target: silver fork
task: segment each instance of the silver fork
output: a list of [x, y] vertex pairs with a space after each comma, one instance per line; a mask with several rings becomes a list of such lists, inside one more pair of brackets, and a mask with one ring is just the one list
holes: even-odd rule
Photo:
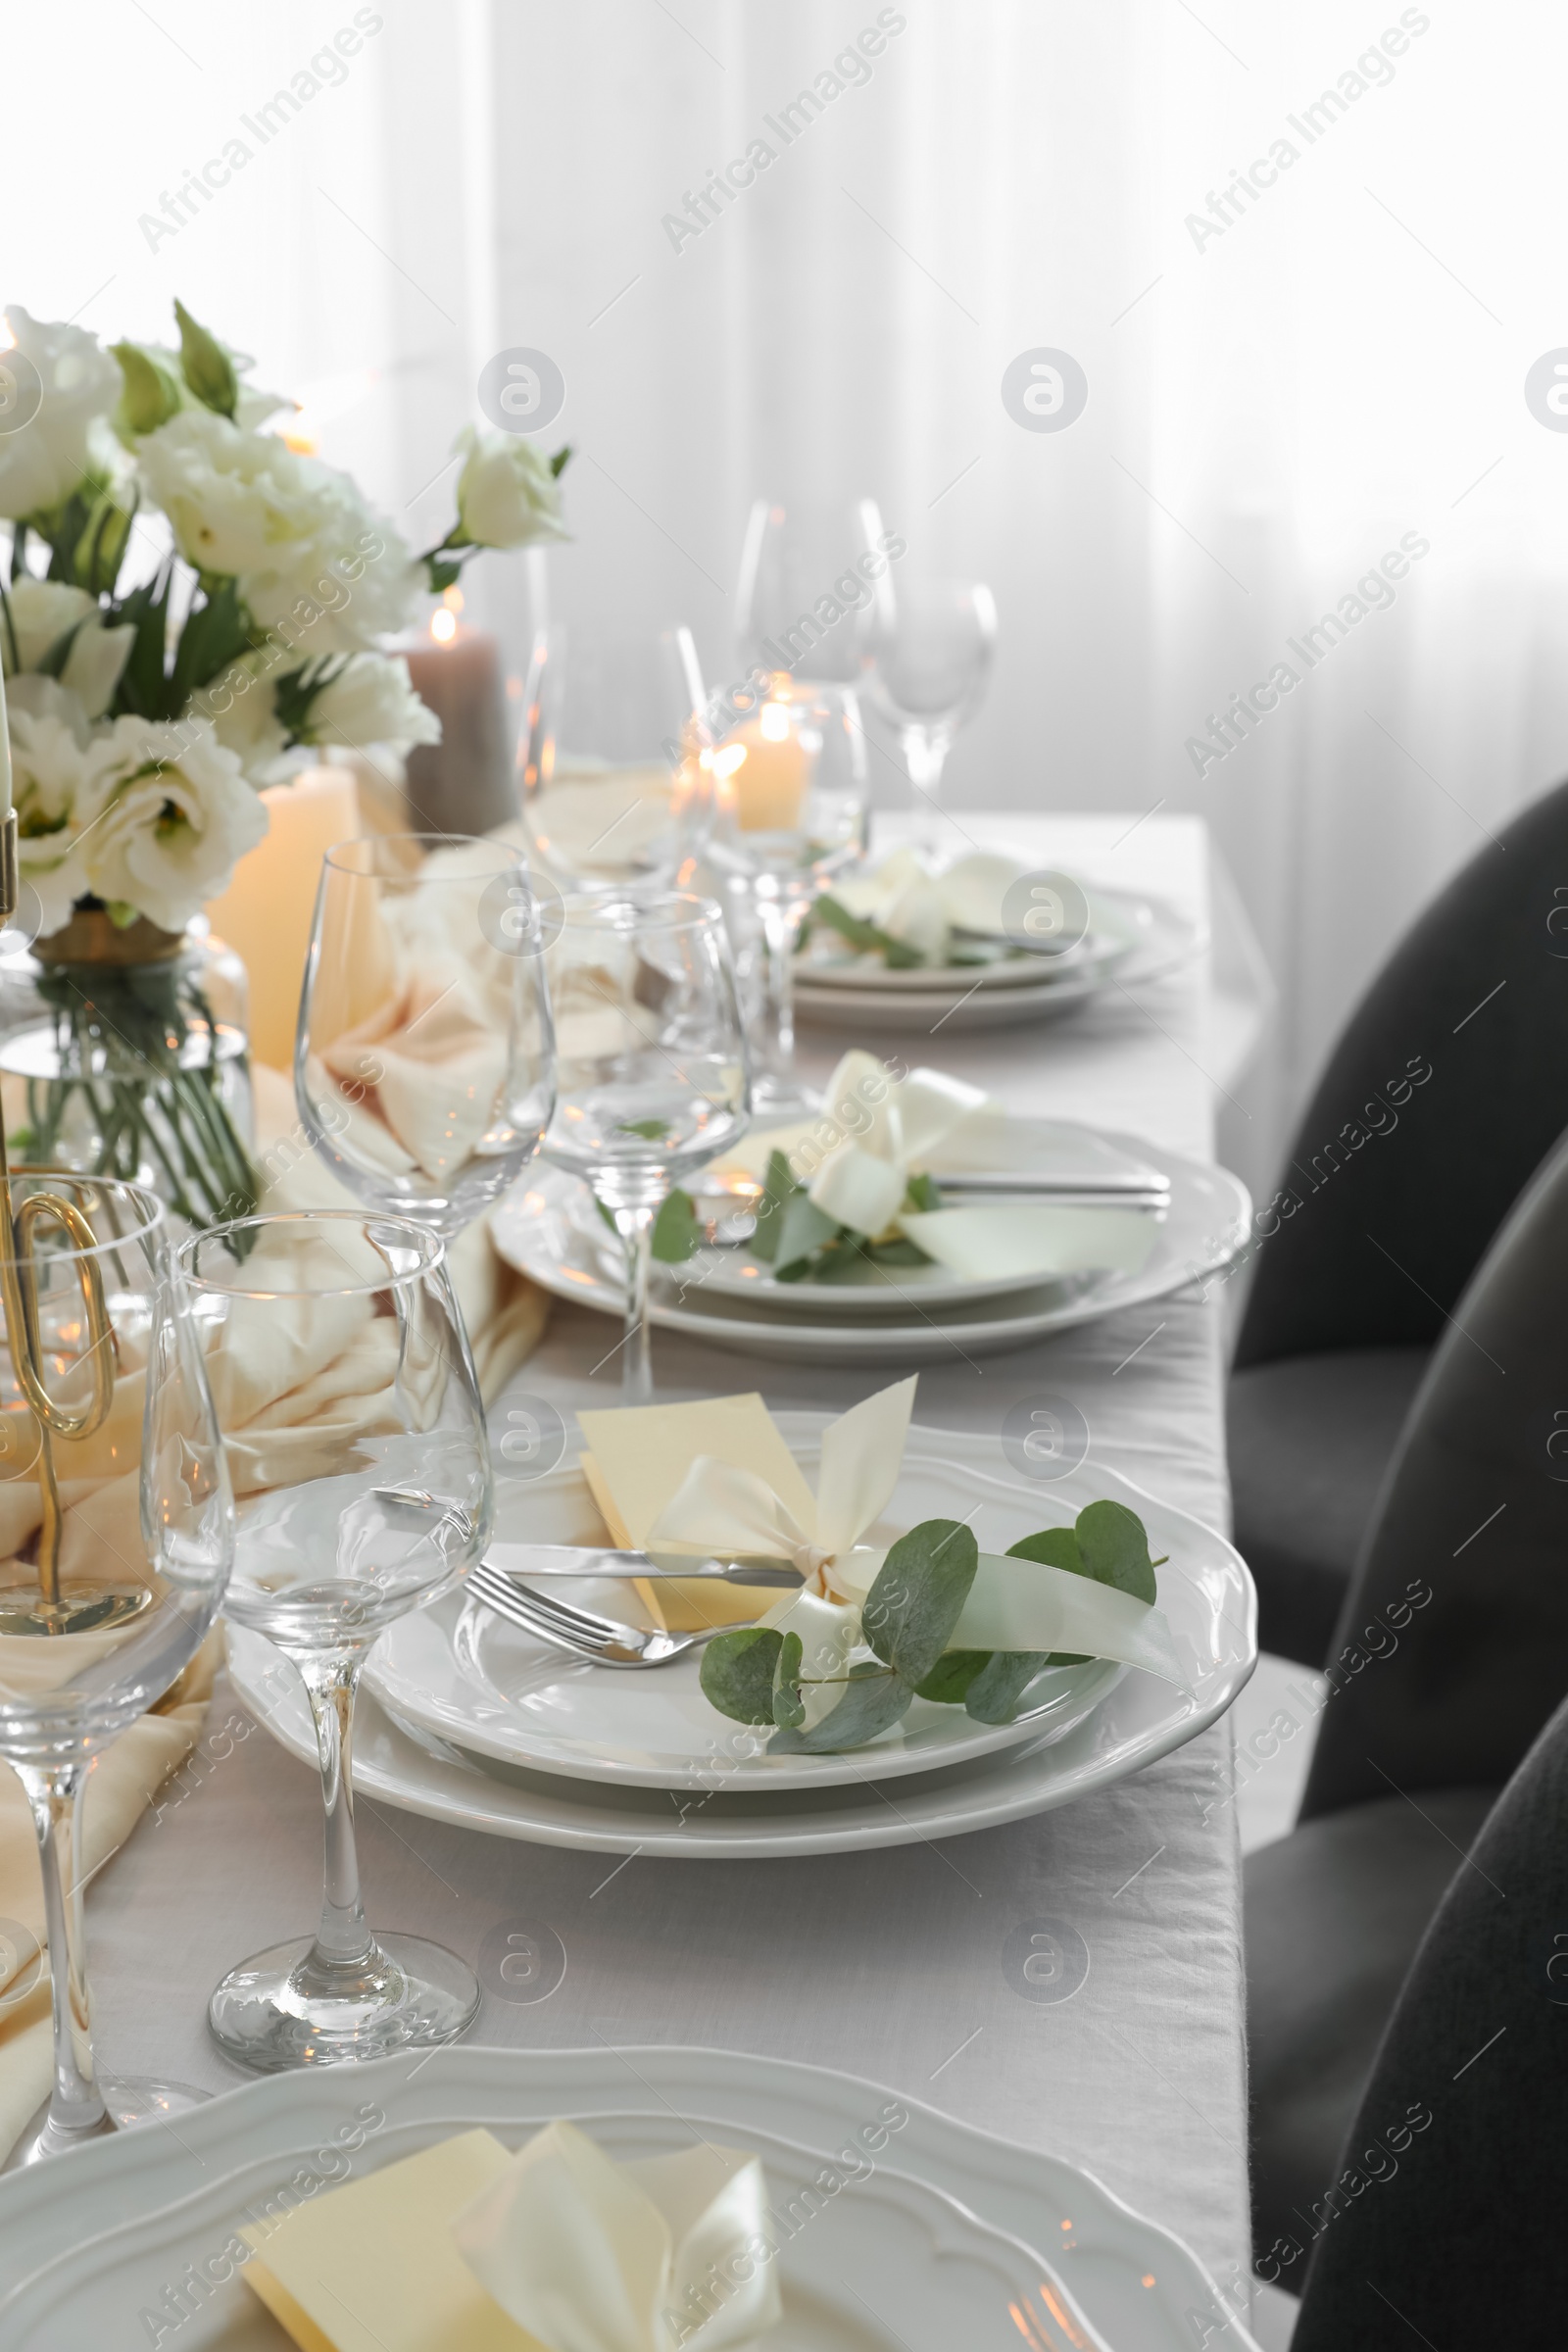
[[736, 1629], [725, 1625], [690, 1632], [633, 1627], [568, 1604], [555, 1595], [524, 1588], [481, 1563], [470, 1570], [465, 1586], [496, 1613], [547, 1642], [595, 1663], [623, 1670], [662, 1666], [706, 1644], [715, 1634]]

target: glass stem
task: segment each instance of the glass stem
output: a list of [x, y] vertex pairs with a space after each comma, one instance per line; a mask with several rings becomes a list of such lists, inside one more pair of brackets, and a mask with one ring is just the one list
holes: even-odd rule
[[657, 1203], [631, 1205], [609, 1203], [623, 1249], [625, 1292], [625, 1324], [622, 1350], [622, 1395], [624, 1404], [644, 1404], [654, 1399], [648, 1300], [652, 1233]]
[[346, 1653], [332, 1652], [297, 1661], [309, 1695], [317, 1735], [324, 1807], [324, 1863], [322, 1906], [316, 1943], [306, 1965], [314, 1976], [360, 1973], [375, 1949], [364, 1914], [354, 1824], [351, 1771], [353, 1713], [363, 1652]]
[[80, 1869], [82, 1800], [88, 1770], [85, 1760], [52, 1767], [16, 1767], [30, 1805], [39, 1847], [52, 1985], [54, 2080], [43, 2152], [51, 2152], [112, 2129], [95, 2075], [91, 2038]]
[[918, 725], [906, 729], [901, 740], [910, 780], [917, 838], [921, 845], [932, 851], [941, 851], [940, 790], [949, 745], [946, 736]]
[[793, 957], [799, 923], [799, 912], [781, 896], [762, 895], [757, 901], [764, 950], [764, 980], [760, 1062], [763, 1073], [784, 1086], [793, 1080], [795, 1052], [793, 974]]

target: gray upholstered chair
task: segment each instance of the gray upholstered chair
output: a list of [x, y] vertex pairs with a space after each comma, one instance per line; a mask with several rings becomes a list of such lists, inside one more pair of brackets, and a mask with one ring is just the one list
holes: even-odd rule
[[1406, 1979], [1340, 2160], [1336, 2187], [1320, 2201], [1293, 2352], [1386, 2352], [1393, 2345], [1509, 2346], [1509, 2352], [1557, 2352], [1568, 2339], [1568, 2126], [1564, 2111], [1568, 2044], [1568, 1703], [1558, 1710], [1506, 1788], [1445, 1895]]
[[[1281, 2283], [1299, 2291], [1313, 2209], [1341, 2169], [1340, 2149], [1366, 2094], [1380, 2043], [1418, 1946], [1446, 1888], [1475, 1877], [1485, 1892], [1484, 1863], [1464, 1859], [1502, 1787], [1568, 1691], [1568, 1137], [1530, 1184], [1451, 1313], [1409, 1415], [1335, 1640], [1317, 1742], [1297, 1830], [1248, 1858], [1247, 1929], [1255, 2248], [1267, 2262], [1277, 2241], [1301, 2243], [1302, 2256], [1281, 2267]], [[1568, 1818], [1557, 1833], [1568, 1856]]]
[[1415, 924], [1366, 995], [1344, 1034], [1293, 1143], [1275, 1200], [1259, 1210], [1261, 1249], [1235, 1358], [1228, 1414], [1236, 1539], [1258, 1584], [1262, 1647], [1317, 1666], [1323, 1660], [1407, 1411], [1446, 1320], [1509, 1207], [1568, 1121], [1568, 784], [1531, 806], [1481, 851]]

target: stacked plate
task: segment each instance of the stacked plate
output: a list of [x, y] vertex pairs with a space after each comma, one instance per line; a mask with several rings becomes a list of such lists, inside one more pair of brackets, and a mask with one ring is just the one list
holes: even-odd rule
[[[892, 1267], [861, 1259], [843, 1280], [783, 1283], [742, 1244], [703, 1249], [682, 1266], [655, 1268], [653, 1321], [722, 1348], [783, 1360], [833, 1360], [856, 1365], [912, 1364], [1004, 1349], [1163, 1297], [1225, 1265], [1247, 1242], [1251, 1205], [1246, 1188], [1229, 1173], [1128, 1137], [1057, 1121], [1011, 1116], [1004, 1125], [993, 1166], [964, 1172], [943, 1196], [950, 1205], [996, 1212], [1027, 1206], [1035, 1267], [1044, 1231], [1057, 1273], [1006, 1271], [1007, 1250], [986, 1277], [961, 1277], [937, 1264]], [[581, 1183], [561, 1171], [540, 1167], [492, 1213], [491, 1232], [502, 1256], [553, 1293], [620, 1319], [623, 1312], [619, 1248]]]
[[[771, 1756], [764, 1733], [721, 1717], [701, 1692], [697, 1653], [658, 1669], [626, 1674], [576, 1662], [504, 1621], [461, 1590], [389, 1629], [368, 1659], [356, 1741], [355, 1784], [368, 1794], [420, 1813], [504, 1836], [612, 1852], [739, 1858], [808, 1854], [896, 1844], [978, 1830], [1062, 1804], [1138, 1770], [1190, 1739], [1227, 1708], [1256, 1664], [1255, 1600], [1246, 1565], [1215, 1533], [1090, 1462], [1052, 1480], [1019, 1474], [999, 1438], [912, 1430], [888, 1515], [864, 1540], [884, 1544], [920, 1520], [948, 1516], [972, 1525], [981, 1549], [999, 1552], [1045, 1526], [1069, 1523], [1091, 1499], [1123, 1499], [1144, 1519], [1159, 1568], [1159, 1596], [1188, 1684], [1186, 1690], [1102, 1661], [1045, 1671], [1026, 1693], [1021, 1719], [1006, 1726], [979, 1726], [960, 1708], [917, 1700], [902, 1724], [850, 1754]], [[573, 1461], [502, 1497], [497, 1534], [535, 1543], [603, 1544], [606, 1531]], [[230, 1663], [241, 1696], [293, 1753], [314, 1761], [315, 1740], [298, 1678], [264, 1639], [230, 1629]], [[550, 1589], [622, 1622], [640, 1615], [633, 1586], [574, 1579]], [[809, 1483], [815, 1485], [825, 1415], [780, 1414], [777, 1422]]]
[[67, 2345], [111, 2352], [172, 2338], [198, 2352], [279, 2352], [290, 2340], [254, 2298], [230, 2255], [238, 2229], [344, 2177], [356, 2180], [468, 2129], [484, 2128], [514, 2148], [555, 2119], [576, 2121], [618, 2162], [670, 2152], [707, 2136], [761, 2159], [774, 2222], [784, 2320], [765, 2339], [772, 2352], [1002, 2351], [1022, 2341], [1040, 2352], [1178, 2352], [1205, 2321], [1237, 2352], [1256, 2351], [1229, 2301], [1187, 2246], [1063, 2159], [1004, 2142], [874, 2084], [788, 2062], [693, 2049], [544, 2051], [460, 2047], [360, 2065], [347, 2091], [339, 2070], [313, 2070], [243, 2086], [181, 2118], [179, 2132], [114, 2134], [71, 2158], [71, 2195], [61, 2198], [54, 2167], [36, 2167], [0, 2181], [0, 2338], [12, 2352], [55, 2352]]
[[1170, 906], [1122, 890], [1093, 884], [1088, 890], [1089, 927], [1084, 937], [1054, 953], [1021, 955], [994, 962], [891, 969], [875, 957], [836, 953], [833, 938], [820, 938], [795, 961], [796, 1013], [802, 1021], [839, 1029], [919, 1031], [974, 1029], [1060, 1015], [1108, 991], [1126, 990], [1168, 976], [1193, 960], [1206, 945], [1203, 932]]

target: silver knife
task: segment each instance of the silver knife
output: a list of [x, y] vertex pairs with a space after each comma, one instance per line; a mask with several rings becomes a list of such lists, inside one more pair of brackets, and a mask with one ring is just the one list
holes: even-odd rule
[[777, 1558], [696, 1559], [688, 1562], [669, 1552], [661, 1559], [645, 1551], [605, 1548], [493, 1542], [484, 1555], [485, 1565], [507, 1576], [524, 1578], [695, 1579], [749, 1586], [799, 1589], [806, 1580], [796, 1568]]
[[1166, 1205], [1170, 1197], [1170, 1184], [1158, 1179], [1070, 1179], [1036, 1175], [986, 1171], [932, 1175], [930, 1180], [944, 1197], [957, 1198], [965, 1194], [1040, 1200], [1066, 1205]]

